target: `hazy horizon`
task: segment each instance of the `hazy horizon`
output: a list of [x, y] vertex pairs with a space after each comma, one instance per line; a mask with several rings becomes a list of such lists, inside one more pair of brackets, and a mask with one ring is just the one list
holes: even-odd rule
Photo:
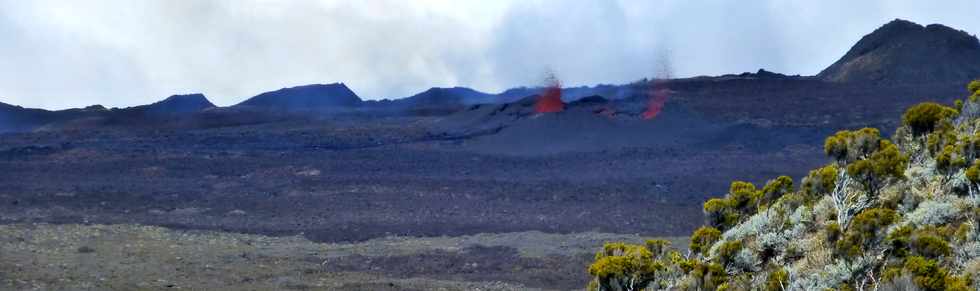
[[716, 75], [764, 69], [785, 74], [814, 75], [840, 57], [861, 37], [897, 17], [921, 24], [940, 23], [975, 35], [980, 29], [973, 13], [980, 10], [980, 2], [958, 1], [941, 4], [906, 1], [791, 3], [782, 1], [690, 3], [686, 1], [505, 1], [481, 2], [441, 1], [402, 2], [278, 1], [26, 1], [0, 0], [0, 39], [8, 45], [0, 47], [0, 102], [36, 108], [59, 109], [99, 104], [109, 107], [126, 107], [154, 102], [173, 94], [202, 93], [217, 105], [228, 106], [265, 91], [305, 84], [343, 82], [363, 99], [401, 98], [432, 88], [462, 86], [488, 92], [541, 84], [544, 72], [550, 69], [568, 86], [625, 83], [656, 75], [659, 60], [668, 59], [674, 76]]

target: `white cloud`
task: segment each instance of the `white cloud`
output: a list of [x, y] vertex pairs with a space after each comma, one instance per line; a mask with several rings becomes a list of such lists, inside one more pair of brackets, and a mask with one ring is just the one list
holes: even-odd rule
[[0, 0], [0, 97], [0, 102], [47, 108], [67, 108], [99, 103], [111, 106], [129, 106], [151, 102], [176, 93], [203, 92], [219, 105], [230, 105], [263, 91], [309, 83], [345, 82], [362, 97], [371, 99], [407, 96], [433, 86], [468, 86], [493, 92], [514, 86], [538, 84], [545, 69], [550, 67], [569, 85], [625, 82], [653, 75], [656, 57], [668, 49], [678, 76], [734, 73], [762, 68], [789, 73], [814, 74], [837, 58], [862, 35], [896, 17], [923, 23], [939, 22], [974, 33], [980, 30], [973, 14], [980, 6], [974, 1], [937, 4], [883, 0], [854, 4], [847, 1], [797, 2], [775, 1], [488, 1], [292, 1], [246, 0], [182, 1], [151, 0], [139, 1]]

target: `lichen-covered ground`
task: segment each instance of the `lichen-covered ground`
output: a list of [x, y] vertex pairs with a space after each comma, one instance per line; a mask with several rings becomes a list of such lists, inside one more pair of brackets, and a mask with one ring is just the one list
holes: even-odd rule
[[[576, 289], [572, 282], [588, 280], [584, 267], [594, 251], [604, 241], [642, 241], [639, 236], [597, 233], [555, 234], [528, 232], [428, 238], [389, 237], [348, 244], [315, 243], [299, 236], [277, 237], [210, 231], [189, 231], [142, 225], [10, 224], [0, 226], [0, 290], [153, 290], [172, 289], [195, 290], [557, 290]], [[577, 279], [548, 282], [539, 278], [563, 278], [563, 276]], [[675, 244], [684, 244], [684, 238], [674, 238]]]

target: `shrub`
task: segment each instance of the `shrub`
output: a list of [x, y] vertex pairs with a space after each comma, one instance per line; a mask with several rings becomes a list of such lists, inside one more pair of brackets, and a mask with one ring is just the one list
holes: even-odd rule
[[727, 273], [722, 265], [715, 263], [698, 263], [693, 266], [692, 270], [689, 274], [694, 281], [692, 286], [685, 286], [690, 290], [718, 290], [720, 286], [724, 284], [728, 279]]
[[825, 236], [826, 241], [831, 243], [835, 242], [840, 239], [842, 232], [838, 223], [836, 222], [832, 222], [825, 227], [826, 237]]
[[689, 248], [694, 253], [707, 255], [712, 245], [720, 239], [722, 234], [718, 229], [708, 226], [702, 226], [692, 234]]
[[904, 265], [905, 271], [911, 274], [914, 283], [925, 290], [969, 290], [968, 283], [966, 279], [950, 275], [948, 270], [939, 266], [937, 261], [924, 258], [922, 257], [914, 256], [907, 259]]
[[731, 265], [735, 262], [736, 257], [743, 248], [742, 242], [739, 240], [735, 240], [731, 241], [726, 241], [719, 247], [716, 259], [721, 265], [727, 267]]
[[826, 154], [835, 160], [839, 165], [843, 165], [865, 157], [878, 149], [880, 139], [881, 139], [879, 130], [874, 128], [865, 128], [855, 131], [839, 131], [825, 140], [824, 149]]
[[661, 257], [667, 254], [670, 248], [671, 243], [669, 241], [661, 239], [652, 239], [645, 241], [645, 247], [656, 257]]
[[740, 219], [738, 214], [731, 205], [730, 201], [728, 199], [718, 198], [711, 198], [704, 205], [704, 213], [708, 225], [715, 228], [726, 230], [738, 223], [739, 219]]
[[922, 290], [915, 284], [910, 276], [901, 274], [901, 268], [892, 268], [886, 270], [882, 279], [884, 281], [879, 290], [894, 291], [918, 291]]
[[789, 276], [788, 272], [784, 268], [779, 268], [769, 273], [767, 277], [764, 290], [769, 291], [785, 291], [788, 284]]
[[914, 211], [907, 215], [907, 221], [917, 226], [931, 226], [943, 224], [953, 220], [961, 215], [959, 209], [949, 202], [932, 200], [928, 200], [919, 204], [919, 205]]
[[848, 131], [840, 131], [836, 133], [836, 134], [825, 139], [824, 148], [825, 153], [827, 156], [832, 158], [840, 163], [845, 163], [847, 156], [847, 140], [851, 137], [852, 133]]
[[910, 127], [914, 136], [921, 136], [929, 133], [933, 131], [938, 123], [956, 115], [955, 109], [931, 102], [925, 102], [913, 106], [904, 113], [902, 118], [903, 124]]
[[735, 181], [731, 183], [728, 197], [730, 205], [742, 215], [745, 216], [749, 216], [755, 213], [757, 208], [758, 199], [761, 194], [757, 189], [755, 185], [749, 182], [739, 181]]
[[948, 176], [956, 172], [960, 169], [966, 166], [967, 162], [962, 153], [956, 145], [951, 144], [946, 146], [935, 156], [936, 165], [936, 169], [940, 171], [944, 175]]
[[845, 236], [837, 242], [837, 249], [841, 254], [849, 256], [859, 256], [866, 249], [874, 244], [878, 241], [878, 233], [898, 220], [898, 216], [894, 210], [883, 208], [874, 208], [863, 211], [855, 216], [849, 227], [845, 232]]
[[900, 258], [908, 256], [910, 252], [913, 228], [910, 226], [906, 225], [898, 228], [891, 232], [886, 239], [886, 242], [895, 256]]
[[766, 185], [763, 187], [762, 192], [760, 205], [769, 205], [776, 201], [784, 195], [793, 191], [793, 179], [787, 176], [781, 176], [773, 180], [768, 181]]
[[808, 175], [803, 179], [801, 188], [809, 200], [813, 200], [833, 190], [836, 182], [838, 171], [837, 167], [834, 165], [828, 165], [824, 167], [810, 171]]
[[654, 260], [654, 256], [645, 246], [620, 243], [608, 243], [596, 254], [594, 263], [588, 269], [589, 274], [595, 278], [596, 284], [602, 290], [612, 290], [616, 288], [624, 290], [631, 285], [640, 289], [644, 288], [652, 282], [656, 273], [666, 268], [661, 262]]
[[951, 249], [948, 243], [941, 238], [933, 235], [919, 235], [913, 240], [912, 245], [917, 254], [929, 258], [938, 258], [943, 256], [947, 256], [951, 253]]
[[788, 193], [777, 199], [775, 204], [777, 204], [784, 208], [789, 210], [796, 209], [801, 206], [803, 206], [806, 201], [803, 195], [799, 193]]
[[980, 190], [980, 174], [980, 163], [974, 161], [972, 165], [965, 170], [965, 176], [969, 184], [967, 185], [969, 188], [968, 192], [974, 193], [972, 192], [975, 191]]
[[973, 229], [970, 224], [964, 223], [963, 223], [959, 225], [959, 226], [956, 230], [954, 235], [957, 240], [961, 243], [963, 243], [967, 241]]
[[908, 162], [908, 157], [900, 152], [897, 146], [887, 140], [881, 140], [879, 149], [872, 154], [867, 159], [859, 160], [851, 164], [847, 168], [847, 173], [861, 184], [872, 197], [876, 197], [880, 190], [889, 179], [899, 179], [904, 178], [904, 171]]
[[958, 138], [949, 122], [941, 122], [934, 130], [934, 132], [929, 133], [926, 138], [926, 148], [931, 155], [938, 155], [943, 151], [947, 145], [952, 145], [956, 143]]
[[977, 102], [977, 97], [980, 97], [980, 80], [974, 80], [969, 83], [967, 87], [968, 91], [971, 93], [970, 100], [975, 102], [976, 100]]
[[850, 232], [873, 233], [878, 231], [889, 225], [890, 225], [898, 220], [898, 215], [894, 210], [882, 208], [872, 208], [863, 211], [856, 216], [855, 217], [850, 227], [847, 231]]

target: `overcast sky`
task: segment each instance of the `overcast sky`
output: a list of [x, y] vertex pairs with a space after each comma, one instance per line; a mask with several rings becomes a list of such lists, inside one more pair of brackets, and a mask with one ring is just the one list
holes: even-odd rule
[[526, 0], [446, 1], [273, 1], [269, 0], [181, 1], [0, 0], [0, 102], [52, 109], [100, 104], [120, 107], [151, 103], [173, 94], [201, 92], [218, 105], [231, 105], [264, 91], [302, 84], [344, 82], [364, 99], [405, 97], [432, 87], [465, 86], [493, 93], [514, 86], [541, 84], [545, 72], [551, 70], [567, 85], [591, 85], [599, 83], [623, 83], [655, 75], [658, 66], [668, 59], [675, 76], [712, 75], [765, 69], [782, 73], [814, 75], [841, 56], [857, 39], [896, 17], [924, 24], [941, 23], [976, 34], [980, 31], [980, 1], [857, 1], [608, 1], [530, 1]]

